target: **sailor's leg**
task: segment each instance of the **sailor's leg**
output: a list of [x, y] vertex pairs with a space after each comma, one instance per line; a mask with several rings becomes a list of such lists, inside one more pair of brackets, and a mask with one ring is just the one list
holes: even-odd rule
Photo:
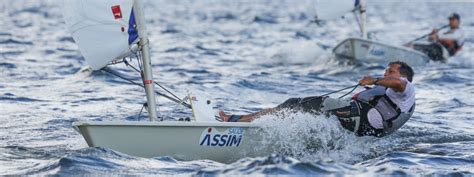
[[293, 110], [302, 108], [301, 107], [301, 100], [303, 100], [303, 98], [290, 98], [283, 103], [274, 108], [264, 109], [258, 112], [253, 113], [245, 115], [228, 115], [226, 114], [222, 111], [219, 112], [219, 115], [224, 122], [228, 122], [229, 121], [234, 122], [238, 121], [239, 122], [250, 122], [257, 118], [258, 118], [264, 115], [273, 113], [280, 110], [285, 109]]
[[226, 121], [230, 121], [249, 122], [255, 119], [264, 115], [270, 114], [282, 110], [300, 111], [317, 114], [328, 111], [346, 107], [350, 105], [350, 101], [330, 98], [329, 97], [311, 96], [313, 97], [297, 98], [291, 98], [274, 108], [264, 109], [258, 112], [253, 113], [246, 115], [241, 115], [237, 117], [236, 116], [228, 115], [221, 111], [219, 114], [222, 120]]
[[359, 110], [357, 104], [349, 99], [337, 99], [328, 97], [324, 97], [314, 96], [316, 97], [296, 98], [291, 98], [286, 101], [278, 106], [276, 107], [279, 109], [288, 108], [296, 111], [300, 110], [301, 111], [313, 113], [318, 114], [322, 112], [329, 114], [333, 114], [337, 116], [343, 127], [354, 132], [359, 125]]
[[337, 99], [328, 97], [312, 96], [313, 97], [297, 98], [291, 98], [276, 107], [278, 109], [291, 109], [297, 111], [301, 111], [315, 113], [325, 112], [342, 108], [350, 106], [350, 100], [344, 99]]
[[443, 56], [442, 49], [437, 43], [433, 43], [431, 44], [416, 44], [414, 45], [414, 49], [420, 51], [424, 53], [430, 58], [435, 61], [438, 61], [443, 60]]
[[283, 109], [287, 109], [295, 111], [300, 111], [318, 114], [321, 112], [321, 106], [324, 101], [324, 100], [329, 97], [311, 96], [313, 97], [297, 98], [291, 98], [287, 100], [283, 103], [277, 106], [276, 109], [280, 110]]
[[349, 106], [350, 106], [350, 100], [344, 99], [338, 99], [327, 97], [322, 103], [321, 107], [321, 111], [327, 111], [334, 110], [342, 108]]
[[444, 57], [443, 52], [444, 46], [438, 43], [436, 43], [432, 44], [433, 48], [432, 46], [433, 60], [437, 61], [446, 62], [445, 59], [445, 55]]
[[219, 117], [225, 122], [250, 122], [257, 118], [261, 117], [261, 116], [275, 112], [278, 109], [274, 108], [270, 108], [268, 109], [264, 109], [260, 111], [253, 113], [245, 115], [228, 115], [226, 114], [222, 111], [219, 112]]
[[425, 45], [419, 44], [413, 44], [413, 49], [419, 51], [423, 52], [424, 54]]
[[426, 54], [429, 58], [433, 59], [434, 55], [432, 48], [433, 48], [432, 44], [414, 44], [413, 46], [413, 50], [414, 49], [421, 52]]
[[303, 98], [291, 98], [287, 99], [287, 100], [276, 107], [278, 109], [294, 109], [300, 107], [300, 103]]
[[333, 99], [328, 100], [323, 103], [324, 107], [323, 109], [329, 114], [333, 114], [333, 115], [337, 116], [338, 119], [342, 127], [350, 131], [357, 132], [360, 125], [360, 113], [358, 104], [354, 101], [349, 100]]

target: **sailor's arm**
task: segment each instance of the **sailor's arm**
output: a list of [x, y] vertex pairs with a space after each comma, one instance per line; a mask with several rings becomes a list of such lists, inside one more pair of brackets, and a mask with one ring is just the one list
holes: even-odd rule
[[364, 78], [359, 81], [359, 83], [361, 86], [370, 85], [380, 85], [388, 88], [392, 88], [394, 91], [398, 92], [402, 92], [405, 90], [406, 84], [406, 83], [401, 80], [402, 79], [392, 77], [374, 78], [370, 76], [364, 76]]
[[462, 40], [460, 39], [464, 38], [464, 34], [463, 31], [458, 29], [459, 30], [456, 30], [451, 33], [445, 34], [441, 34], [437, 35], [438, 40]]
[[440, 40], [449, 41], [462, 41], [464, 38], [464, 34], [463, 30], [459, 29], [453, 31], [452, 32], [439, 34], [437, 33], [430, 35], [429, 39], [432, 41], [442, 41]]

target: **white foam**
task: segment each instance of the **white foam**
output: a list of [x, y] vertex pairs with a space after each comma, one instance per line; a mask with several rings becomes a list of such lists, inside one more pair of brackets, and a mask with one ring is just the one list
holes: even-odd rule
[[271, 50], [269, 55], [272, 63], [296, 64], [315, 63], [325, 63], [328, 59], [330, 55], [330, 52], [323, 49], [313, 41], [297, 41], [278, 45]]
[[295, 113], [289, 112], [284, 112], [277, 115], [266, 115], [254, 121], [259, 124], [264, 127], [267, 138], [263, 140], [262, 144], [267, 145], [272, 145], [272, 153], [281, 153], [290, 155], [304, 161], [313, 161], [316, 159], [321, 159], [332, 160], [340, 162], [356, 162], [362, 160], [363, 157], [371, 152], [371, 147], [376, 139], [373, 137], [356, 137], [353, 133], [342, 128], [336, 117], [329, 117], [300, 112]]

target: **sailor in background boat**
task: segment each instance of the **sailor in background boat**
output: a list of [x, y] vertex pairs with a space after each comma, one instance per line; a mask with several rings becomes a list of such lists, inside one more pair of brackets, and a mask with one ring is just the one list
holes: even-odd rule
[[428, 44], [416, 43], [412, 46], [414, 49], [422, 52], [428, 55], [432, 60], [445, 62], [448, 57], [453, 56], [462, 48], [464, 41], [465, 36], [464, 32], [460, 27], [460, 17], [458, 13], [454, 13], [449, 16], [449, 25], [450, 29], [447, 31], [440, 31], [437, 29], [433, 29], [433, 30], [428, 37]]
[[328, 97], [315, 96], [302, 98], [291, 98], [274, 108], [267, 109], [254, 113], [246, 115], [228, 115], [221, 111], [219, 113], [222, 120], [229, 122], [250, 122], [264, 115], [269, 114], [276, 113], [283, 110], [300, 111], [318, 114], [322, 113], [335, 115], [338, 119], [344, 128], [354, 132], [359, 136], [374, 136], [381, 137], [392, 133], [398, 129], [412, 116], [415, 106], [415, 89], [413, 84], [411, 83], [414, 75], [413, 69], [404, 62], [397, 61], [389, 63], [383, 78], [375, 78], [368, 76], [363, 77], [359, 82], [359, 85], [364, 86], [374, 85], [374, 86], [354, 95], [351, 99], [336, 99]]

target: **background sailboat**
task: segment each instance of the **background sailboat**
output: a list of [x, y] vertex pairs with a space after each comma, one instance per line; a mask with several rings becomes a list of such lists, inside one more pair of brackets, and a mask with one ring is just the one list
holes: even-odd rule
[[[322, 1], [316, 4], [316, 21], [325, 21], [340, 17], [347, 13], [352, 12], [356, 15], [356, 19], [358, 22], [361, 33], [361, 37], [350, 37], [337, 44], [332, 51], [337, 59], [355, 61], [355, 62], [380, 63], [384, 64], [398, 60], [405, 62], [412, 66], [423, 65], [429, 61], [429, 57], [424, 53], [405, 47], [388, 44], [368, 39], [366, 25], [366, 13], [365, 0], [348, 0], [341, 4], [330, 1]], [[332, 11], [327, 9], [336, 9]]]

